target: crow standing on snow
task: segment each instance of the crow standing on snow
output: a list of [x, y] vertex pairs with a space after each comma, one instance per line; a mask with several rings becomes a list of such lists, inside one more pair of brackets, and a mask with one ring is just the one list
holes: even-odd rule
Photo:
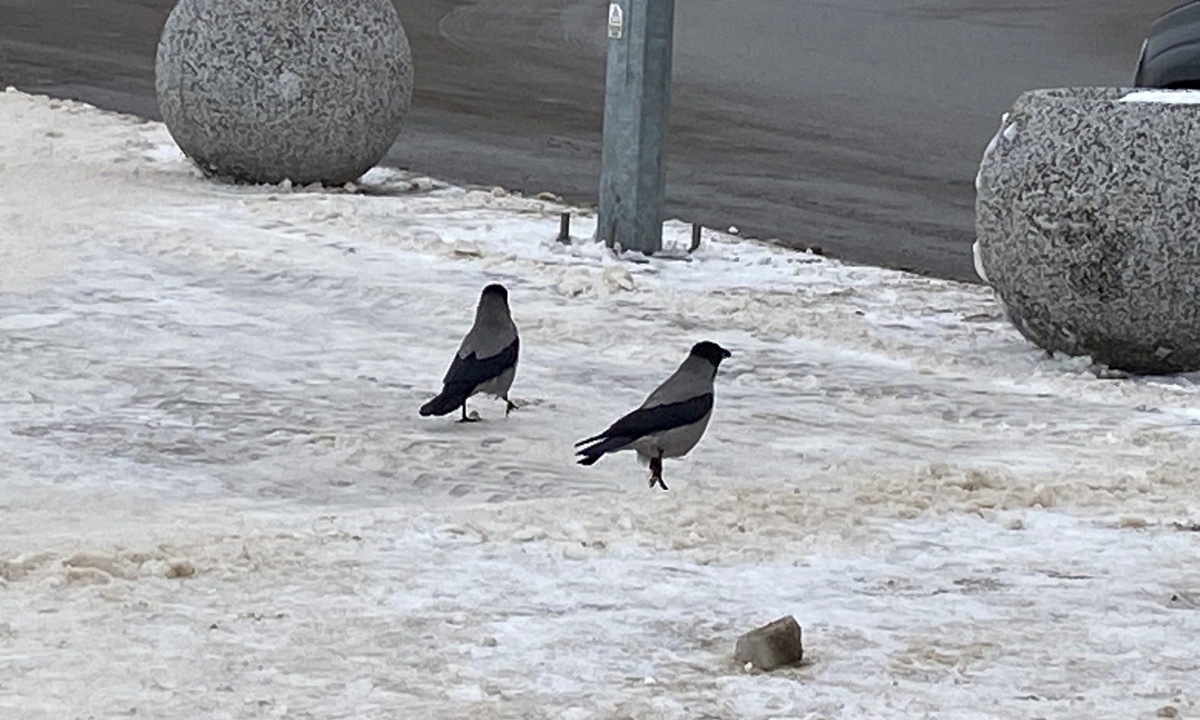
[[481, 293], [473, 326], [463, 340], [443, 380], [443, 388], [440, 394], [423, 405], [419, 411], [421, 416], [446, 415], [461, 407], [462, 415], [461, 423], [478, 419], [468, 417], [466, 403], [468, 398], [479, 393], [491, 394], [507, 402], [505, 416], [518, 407], [507, 398], [515, 377], [519, 351], [519, 337], [508, 306], [508, 292], [501, 284], [488, 284]]
[[683, 457], [696, 445], [704, 433], [709, 422], [714, 400], [714, 379], [722, 360], [731, 356], [729, 351], [710, 341], [694, 344], [688, 356], [674, 373], [648, 396], [640, 408], [622, 417], [600, 434], [576, 443], [576, 447], [591, 444], [576, 452], [583, 457], [577, 463], [590, 466], [607, 453], [633, 449], [643, 461], [648, 460], [651, 469], [650, 488], [658, 485], [667, 490], [662, 477], [662, 459]]

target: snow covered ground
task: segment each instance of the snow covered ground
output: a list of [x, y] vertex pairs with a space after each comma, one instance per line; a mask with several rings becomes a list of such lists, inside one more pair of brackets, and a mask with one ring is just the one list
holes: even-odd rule
[[[1200, 504], [1195, 486], [1200, 448], [1196, 378], [1099, 380], [1083, 360], [1046, 359], [1004, 323], [989, 290], [831, 261], [710, 233], [693, 257], [618, 263], [589, 241], [594, 217], [576, 217], [573, 245], [557, 245], [558, 204], [449, 186], [404, 173], [373, 171], [357, 191], [227, 187], [200, 180], [159, 125], [12, 91], [0, 95], [0, 682], [0, 718], [419, 718], [1196, 717], [1200, 706]], [[572, 444], [632, 408], [704, 337], [730, 347], [708, 435], [688, 458], [665, 464], [670, 492], [650, 491], [633, 456], [615, 455], [588, 469], [572, 464]], [[505, 420], [501, 402], [473, 401], [486, 422], [470, 425], [420, 418], [488, 281], [506, 283], [524, 346], [513, 398], [526, 406]], [[747, 673], [729, 658], [738, 633], [791, 612], [805, 628], [807, 662], [772, 674]], [[686, 243], [686, 227], [670, 225], [671, 243]]]

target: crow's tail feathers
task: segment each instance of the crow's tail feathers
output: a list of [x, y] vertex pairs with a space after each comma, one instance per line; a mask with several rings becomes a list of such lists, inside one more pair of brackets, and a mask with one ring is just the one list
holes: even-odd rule
[[419, 410], [420, 416], [444, 416], [458, 409], [466, 402], [468, 395], [462, 388], [452, 387], [446, 387], [440, 394], [423, 405]]
[[573, 446], [578, 448], [578, 447], [600, 440], [604, 438], [604, 433], [603, 433], [578, 441]]
[[582, 457], [577, 462], [581, 465], [589, 466], [598, 461], [601, 457], [607, 453], [619, 450], [625, 447], [628, 443], [630, 439], [621, 437], [611, 438], [602, 438], [602, 436], [598, 436], [589, 440], [581, 441], [576, 445], [596, 440], [603, 440], [594, 445], [579, 450], [576, 454]]
[[576, 462], [581, 465], [588, 466], [592, 465], [600, 459], [601, 455], [586, 455]]

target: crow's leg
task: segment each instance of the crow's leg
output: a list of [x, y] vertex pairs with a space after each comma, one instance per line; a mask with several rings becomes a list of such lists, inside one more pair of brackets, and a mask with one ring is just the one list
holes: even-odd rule
[[651, 475], [649, 479], [649, 487], [654, 488], [657, 484], [664, 490], [670, 489], [666, 486], [662, 476], [662, 456], [655, 456], [650, 459], [650, 463]]
[[469, 417], [467, 411], [465, 400], [462, 406], [462, 418], [458, 422], [462, 423], [471, 422], [475, 422], [479, 421], [479, 417]]
[[519, 406], [514, 403], [505, 395], [501, 398], [506, 402], [506, 407], [505, 416], [508, 417], [510, 413], [514, 410], [518, 409]]

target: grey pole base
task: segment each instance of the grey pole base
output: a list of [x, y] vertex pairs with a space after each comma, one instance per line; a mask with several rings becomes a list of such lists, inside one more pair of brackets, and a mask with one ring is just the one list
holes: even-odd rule
[[597, 235], [609, 245], [650, 255], [661, 250], [672, 57], [674, 18], [674, 0], [614, 0], [609, 9], [609, 40]]

